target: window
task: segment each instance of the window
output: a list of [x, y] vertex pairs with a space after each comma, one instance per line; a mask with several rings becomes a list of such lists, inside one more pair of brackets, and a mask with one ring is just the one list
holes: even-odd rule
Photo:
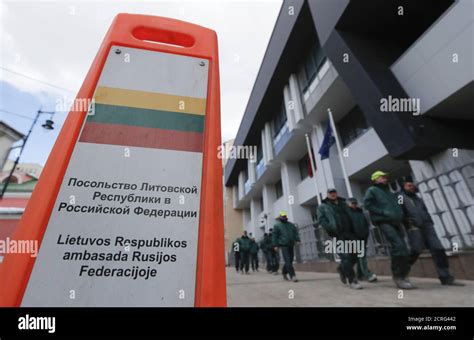
[[282, 183], [280, 179], [275, 185], [276, 197], [278, 199], [283, 196], [283, 192]]
[[257, 144], [257, 156], [256, 154], [257, 160], [256, 170], [257, 180], [263, 174], [265, 167], [265, 163], [263, 159], [263, 154], [261, 142], [258, 146]]
[[363, 113], [357, 105], [345, 116], [337, 123], [338, 128], [342, 143], [346, 146], [363, 134], [368, 130], [369, 126], [368, 122], [367, 122]]
[[302, 92], [305, 92], [313, 80], [316, 76], [319, 70], [323, 64], [325, 60], [325, 56], [321, 47], [318, 40], [316, 38], [311, 45], [311, 47], [307, 53], [301, 66], [300, 67], [298, 74], [299, 81]]
[[257, 148], [257, 160], [256, 160], [258, 164], [263, 157], [263, 149], [261, 143], [260, 143], [256, 146]]
[[278, 133], [285, 124], [287, 120], [285, 105], [284, 100], [282, 100], [280, 107], [280, 109], [275, 116], [273, 122], [275, 135], [279, 134]]
[[301, 180], [303, 180], [307, 177], [309, 176], [309, 164], [310, 166], [309, 159], [309, 155], [307, 154], [301, 159], [300, 159], [298, 163], [300, 175]]

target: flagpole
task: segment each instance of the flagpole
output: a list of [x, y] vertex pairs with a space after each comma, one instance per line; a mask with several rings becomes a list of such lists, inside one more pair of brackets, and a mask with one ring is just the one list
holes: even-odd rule
[[345, 183], [347, 192], [349, 196], [349, 197], [353, 197], [353, 195], [350, 184], [347, 174], [343, 157], [340, 143], [336, 127], [332, 113], [330, 108], [327, 109], [330, 122], [334, 135], [341, 165], [342, 170]]
[[316, 190], [316, 193], [318, 205], [321, 205], [321, 199], [319, 190], [317, 182], [316, 174], [316, 170], [314, 166], [315, 165], [314, 161], [313, 154], [311, 146], [310, 141], [308, 134], [305, 134], [306, 141], [308, 152], [309, 157], [311, 165], [312, 172], [313, 174], [313, 178]]

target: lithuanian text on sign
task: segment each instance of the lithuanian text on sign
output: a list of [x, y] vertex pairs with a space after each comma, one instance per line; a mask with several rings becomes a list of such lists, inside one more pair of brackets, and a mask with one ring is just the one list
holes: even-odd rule
[[87, 117], [74, 150], [53, 209], [37, 259], [22, 302], [22, 306], [193, 306], [194, 302], [201, 182], [204, 120], [206, 107], [209, 62], [205, 59], [117, 46], [113, 46], [109, 53], [94, 95], [95, 105]]

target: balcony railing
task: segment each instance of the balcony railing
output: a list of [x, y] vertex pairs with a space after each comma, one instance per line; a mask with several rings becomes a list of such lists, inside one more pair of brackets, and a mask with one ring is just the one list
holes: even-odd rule
[[[317, 223], [307, 225], [298, 228], [300, 236], [301, 242], [299, 246], [299, 251], [302, 261], [336, 261], [337, 255], [333, 253], [329, 253], [325, 252], [325, 242], [331, 239], [323, 228]], [[375, 226], [371, 226], [367, 247], [367, 257], [380, 256], [389, 256], [389, 243], [381, 232], [379, 228]]]
[[281, 150], [288, 140], [290, 135], [289, 131], [289, 127], [286, 121], [285, 123], [276, 135], [273, 141], [275, 155], [279, 155], [278, 154]]
[[263, 157], [262, 157], [257, 164], [256, 169], [257, 180], [262, 175], [265, 169], [265, 163]]
[[328, 58], [324, 58], [320, 65], [319, 64], [318, 69], [316, 73], [310, 81], [308, 86], [303, 89], [303, 97], [304, 101], [308, 101], [307, 100], [311, 94], [317, 87], [319, 83], [323, 78], [329, 69], [330, 68], [330, 64]]
[[251, 187], [251, 184], [250, 179], [246, 179], [248, 180], [244, 183], [244, 193], [246, 194], [250, 191]]

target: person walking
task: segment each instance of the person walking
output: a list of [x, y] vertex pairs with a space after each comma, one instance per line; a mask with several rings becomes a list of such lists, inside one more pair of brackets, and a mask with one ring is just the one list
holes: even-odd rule
[[294, 282], [298, 282], [293, 265], [294, 253], [294, 246], [299, 244], [300, 240], [297, 228], [294, 224], [288, 221], [287, 213], [285, 211], [281, 211], [273, 228], [273, 236], [272, 234], [274, 249], [277, 253], [281, 249], [284, 261], [284, 265], [282, 271], [283, 278], [286, 280], [290, 279]]
[[258, 272], [259, 263], [258, 258], [258, 253], [260, 248], [258, 244], [254, 238], [251, 239], [250, 253], [250, 257], [252, 270], [253, 272], [257, 271]]
[[240, 270], [241, 274], [244, 274], [244, 270], [245, 270], [245, 274], [249, 274], [249, 263], [250, 251], [251, 241], [247, 234], [247, 231], [243, 231], [243, 236], [239, 239], [240, 261]]
[[358, 280], [366, 280], [369, 282], [377, 282], [377, 277], [374, 273], [369, 270], [368, 265], [367, 256], [366, 258], [367, 245], [369, 234], [369, 224], [363, 211], [358, 205], [358, 201], [354, 198], [349, 198], [348, 201], [349, 211], [352, 221], [355, 235], [359, 240], [364, 242], [364, 252], [363, 256], [358, 256], [357, 261], [357, 276]]
[[235, 266], [237, 273], [239, 272], [240, 268], [240, 239], [238, 238], [233, 242], [232, 247], [234, 254]]
[[398, 197], [390, 191], [388, 183], [388, 174], [382, 171], [376, 171], [371, 175], [371, 179], [374, 184], [367, 189], [364, 198], [364, 206], [369, 212], [372, 223], [378, 226], [389, 243], [390, 247], [391, 266], [392, 276], [397, 287], [401, 289], [413, 289], [416, 287], [409, 281], [408, 277], [410, 270], [410, 260], [408, 248], [405, 243], [402, 223], [403, 219], [403, 210], [399, 203]]
[[260, 242], [260, 248], [264, 254], [265, 259], [266, 263], [266, 271], [271, 274], [272, 265], [272, 261], [270, 252], [271, 242], [269, 235], [265, 232], [263, 238]]
[[436, 267], [439, 279], [442, 285], [461, 286], [465, 285], [457, 282], [449, 270], [449, 262], [445, 250], [438, 237], [434, 228], [434, 224], [432, 219], [423, 200], [417, 194], [418, 191], [416, 185], [411, 181], [406, 181], [401, 192], [402, 198], [402, 207], [405, 213], [404, 224], [407, 229], [410, 247], [410, 265], [414, 264], [417, 260], [425, 247], [429, 249]]
[[[332, 242], [338, 243], [343, 242], [352, 242], [357, 239], [353, 229], [353, 225], [349, 209], [344, 198], [338, 196], [337, 190], [330, 187], [327, 191], [327, 196], [318, 207], [317, 212], [318, 220], [322, 227], [325, 229], [329, 236], [333, 238]], [[340, 264], [337, 268], [342, 283], [345, 284], [349, 283], [349, 287], [353, 289], [362, 289], [363, 287], [359, 284], [354, 271], [354, 267], [358, 259], [356, 252], [345, 252], [339, 251], [338, 254], [341, 260]], [[334, 245], [333, 248], [340, 249]]]
[[272, 227], [269, 231], [269, 243], [271, 262], [271, 274], [276, 275], [278, 275], [280, 259], [279, 253], [280, 252], [275, 250], [275, 245], [273, 242], [273, 230]]

